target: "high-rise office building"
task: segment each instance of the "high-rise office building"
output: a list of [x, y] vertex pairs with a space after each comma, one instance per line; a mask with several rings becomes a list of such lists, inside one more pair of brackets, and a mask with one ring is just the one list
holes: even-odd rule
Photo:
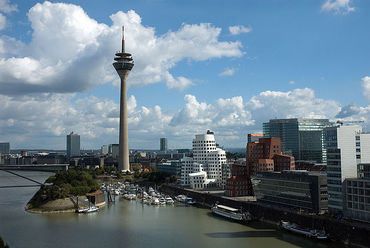
[[80, 156], [80, 137], [79, 135], [72, 132], [68, 135], [67, 136], [67, 144], [66, 142], [67, 150], [67, 159], [69, 159], [72, 157]]
[[328, 202], [329, 212], [343, 214], [343, 201], [342, 184], [346, 178], [357, 178], [357, 166], [361, 163], [370, 163], [370, 134], [366, 133], [362, 133], [362, 127], [357, 125], [349, 126], [337, 125], [339, 126], [326, 128], [324, 131], [325, 141], [325, 147], [327, 151], [327, 169], [328, 191]]
[[3, 142], [5, 143], [0, 143], [0, 153], [3, 154], [9, 154], [10, 152], [10, 143], [8, 142]]
[[168, 150], [168, 145], [167, 138], [160, 138], [160, 151], [164, 152]]
[[112, 144], [110, 145], [111, 149], [111, 154], [114, 159], [118, 159], [119, 157], [119, 144]]
[[108, 153], [108, 146], [107, 145], [103, 145], [101, 148], [101, 154], [103, 155], [107, 155]]
[[265, 138], [278, 137], [281, 139], [283, 154], [291, 155], [295, 157], [295, 160], [302, 160], [315, 161], [319, 163], [326, 163], [326, 153], [324, 148], [323, 129], [335, 125], [327, 119], [300, 119], [295, 118], [291, 119], [273, 119], [266, 123], [263, 123], [263, 133]]

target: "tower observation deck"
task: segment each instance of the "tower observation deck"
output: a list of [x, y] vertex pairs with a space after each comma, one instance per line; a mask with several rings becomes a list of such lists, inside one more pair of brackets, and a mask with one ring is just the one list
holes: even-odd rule
[[122, 171], [130, 171], [129, 158], [128, 135], [128, 131], [127, 100], [127, 88], [126, 79], [129, 73], [134, 66], [134, 62], [130, 53], [126, 53], [125, 50], [124, 27], [122, 27], [122, 48], [121, 52], [116, 53], [115, 56], [113, 65], [121, 79], [120, 102], [120, 115], [119, 138], [119, 158], [118, 169]]

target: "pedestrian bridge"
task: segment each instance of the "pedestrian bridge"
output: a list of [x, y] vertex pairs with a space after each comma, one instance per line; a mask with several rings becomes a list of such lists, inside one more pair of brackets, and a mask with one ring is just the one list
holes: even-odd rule
[[0, 165], [0, 170], [27, 180], [32, 182], [35, 184], [19, 185], [0, 185], [0, 189], [5, 188], [29, 187], [42, 187], [46, 186], [44, 184], [26, 176], [19, 174], [13, 171], [34, 171], [51, 172], [55, 173], [61, 171], [67, 171], [68, 169], [68, 164], [48, 164], [46, 165]]
[[13, 170], [20, 171], [37, 171], [52, 172], [67, 171], [68, 169], [68, 164], [47, 164], [43, 165], [37, 164], [32, 164], [30, 165], [0, 165], [0, 170], [8, 170], [15, 171]]

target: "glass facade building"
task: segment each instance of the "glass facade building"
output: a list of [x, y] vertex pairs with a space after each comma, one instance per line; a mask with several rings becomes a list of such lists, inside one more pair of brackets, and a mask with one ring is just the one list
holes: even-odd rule
[[263, 133], [265, 138], [276, 137], [280, 137], [282, 144], [282, 150], [283, 154], [291, 155], [295, 157], [295, 160], [305, 160], [314, 161], [318, 163], [326, 163], [326, 153], [324, 147], [324, 142], [323, 129], [335, 125], [327, 119], [300, 119], [294, 118], [292, 119], [273, 119], [266, 123], [263, 123]]
[[258, 201], [270, 204], [283, 206], [289, 208], [305, 210], [309, 212], [317, 212], [326, 211], [328, 208], [327, 183], [327, 179], [325, 173], [316, 173], [304, 171], [285, 171], [281, 172], [261, 172], [257, 174], [257, 179], [261, 182], [255, 187], [255, 191]]
[[168, 150], [168, 143], [167, 138], [160, 138], [160, 151], [163, 151], [164, 152]]

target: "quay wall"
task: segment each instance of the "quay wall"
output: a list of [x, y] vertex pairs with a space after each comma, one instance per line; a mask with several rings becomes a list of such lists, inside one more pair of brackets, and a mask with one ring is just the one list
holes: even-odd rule
[[343, 243], [360, 247], [370, 247], [370, 226], [356, 221], [340, 220], [335, 219], [328, 216], [320, 215], [313, 215], [302, 213], [288, 209], [284, 209], [274, 206], [264, 204], [257, 202], [253, 202], [243, 201], [236, 198], [230, 198], [219, 195], [211, 194], [206, 191], [195, 191], [193, 190], [180, 188], [172, 185], [161, 185], [161, 191], [171, 195], [176, 195], [183, 194], [196, 200], [198, 206], [209, 207], [218, 202], [221, 204], [236, 208], [241, 208], [250, 212], [254, 217], [254, 218], [265, 222], [278, 224], [282, 220], [292, 222], [304, 227], [320, 230], [324, 229], [329, 234], [329, 238]]

